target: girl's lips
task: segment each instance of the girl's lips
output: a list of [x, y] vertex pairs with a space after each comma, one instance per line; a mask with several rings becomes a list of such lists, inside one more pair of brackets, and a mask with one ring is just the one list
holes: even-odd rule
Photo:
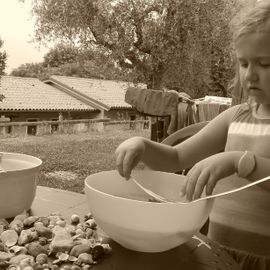
[[248, 87], [249, 91], [259, 91], [262, 90], [256, 87]]

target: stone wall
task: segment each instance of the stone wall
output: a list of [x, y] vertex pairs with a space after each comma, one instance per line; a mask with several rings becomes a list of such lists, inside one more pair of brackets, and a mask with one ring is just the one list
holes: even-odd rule
[[99, 132], [110, 129], [114, 128], [119, 129], [138, 129], [149, 128], [148, 120], [124, 121], [112, 121], [108, 118], [96, 119], [83, 119], [73, 120], [51, 121], [27, 122], [9, 122], [5, 120], [0, 118], [0, 137], [12, 137], [27, 136], [32, 135], [39, 136], [51, 134], [69, 134], [89, 132]]

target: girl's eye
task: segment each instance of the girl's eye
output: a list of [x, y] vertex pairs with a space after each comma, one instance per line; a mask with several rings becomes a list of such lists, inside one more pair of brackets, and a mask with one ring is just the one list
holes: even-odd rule
[[266, 68], [270, 67], [270, 63], [260, 63], [260, 66]]
[[248, 63], [243, 62], [239, 62], [240, 67], [245, 68], [249, 67], [248, 66]]

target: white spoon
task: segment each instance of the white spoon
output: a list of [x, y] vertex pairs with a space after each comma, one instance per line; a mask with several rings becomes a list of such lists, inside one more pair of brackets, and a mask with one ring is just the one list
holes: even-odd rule
[[129, 178], [140, 188], [147, 194], [154, 198], [157, 202], [173, 202], [166, 199], [160, 195], [159, 195], [155, 193], [151, 190], [147, 188], [146, 188], [139, 183], [134, 177]]
[[238, 188], [236, 188], [232, 190], [227, 191], [212, 195], [204, 196], [206, 197], [201, 197], [192, 201], [182, 202], [174, 202], [177, 203], [182, 203], [184, 204], [191, 203], [203, 200], [205, 200], [209, 199], [223, 196], [234, 193], [244, 190], [248, 188], [264, 182], [270, 180], [270, 175], [266, 177], [255, 181]]
[[204, 196], [206, 197], [201, 197], [192, 201], [172, 201], [157, 194], [147, 188], [144, 187], [133, 178], [135, 177], [131, 177], [132, 180], [145, 192], [152, 197], [157, 200], [157, 202], [175, 203], [182, 204], [186, 204], [193, 203], [198, 201], [205, 200], [213, 198], [215, 198], [223, 196], [237, 192], [241, 191], [248, 188], [264, 182], [270, 180], [270, 176], [266, 176], [268, 177], [263, 178], [245, 185], [241, 187], [231, 190], [227, 191], [212, 195]]

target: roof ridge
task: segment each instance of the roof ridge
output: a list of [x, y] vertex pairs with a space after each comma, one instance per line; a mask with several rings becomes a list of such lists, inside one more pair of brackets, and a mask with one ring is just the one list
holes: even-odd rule
[[95, 105], [99, 108], [107, 110], [111, 108], [129, 108], [132, 106], [125, 102], [125, 95], [126, 89], [135, 84], [129, 83], [125, 83], [116, 81], [108, 80], [101, 80], [97, 79], [76, 77], [64, 76], [52, 76], [44, 82], [54, 84], [57, 86], [62, 87], [63, 91], [67, 91], [71, 94], [75, 94], [89, 102], [94, 106]]
[[[85, 103], [90, 103], [90, 106], [96, 106], [102, 109], [109, 110], [110, 108], [110, 107], [103, 103], [97, 100], [90, 97], [79, 90], [66, 84], [61, 81], [57, 80], [57, 78], [50, 77], [50, 78], [44, 81], [46, 83], [47, 81], [47, 84], [54, 83], [59, 85], [62, 91], [70, 95], [74, 95], [74, 97], [84, 102]], [[64, 77], [66, 76], [61, 76]]]
[[54, 77], [58, 77], [73, 78], [81, 80], [89, 80], [102, 81], [115, 82], [120, 83], [133, 84], [133, 82], [129, 81], [118, 80], [106, 79], [91, 78], [85, 77], [68, 76], [59, 75], [54, 75], [50, 76], [50, 78]]

